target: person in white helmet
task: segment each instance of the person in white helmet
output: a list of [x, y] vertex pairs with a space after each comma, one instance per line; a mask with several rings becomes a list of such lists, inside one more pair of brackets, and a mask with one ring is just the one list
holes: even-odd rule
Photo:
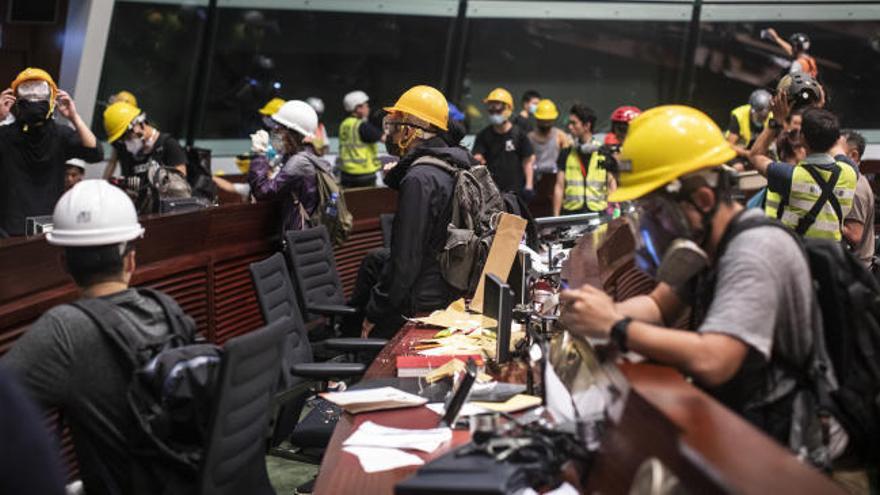
[[65, 174], [64, 181], [65, 191], [69, 190], [75, 185], [83, 180], [85, 173], [86, 162], [81, 159], [75, 158], [70, 158], [65, 165]]
[[369, 122], [368, 118], [370, 113], [369, 98], [367, 94], [362, 91], [352, 91], [343, 97], [343, 106], [348, 115], [340, 125], [339, 134], [339, 153], [337, 159], [337, 164], [341, 173], [341, 184], [345, 187], [365, 187], [375, 185], [377, 172], [383, 167], [378, 156], [377, 143], [383, 139], [383, 131]]
[[325, 105], [322, 99], [313, 96], [308, 98], [305, 100], [315, 111], [318, 117], [318, 124], [314, 138], [309, 139], [319, 157], [322, 156], [329, 152], [329, 141], [325, 126], [321, 120], [325, 109]]
[[[248, 178], [252, 193], [258, 201], [283, 198], [282, 231], [303, 229], [311, 226], [308, 219], [319, 205], [319, 200], [316, 167], [332, 174], [332, 167], [328, 162], [318, 156], [310, 139], [314, 138], [318, 123], [318, 118], [314, 109], [304, 101], [292, 100], [285, 103], [271, 118], [274, 127], [269, 135], [262, 130], [252, 135], [252, 151], [258, 155], [251, 162]], [[280, 158], [280, 168], [275, 172], [264, 154], [270, 142]]]
[[[131, 439], [141, 430], [127, 400], [131, 371], [120, 350], [91, 317], [74, 305], [64, 304], [48, 310], [32, 325], [0, 361], [0, 365], [15, 374], [31, 397], [47, 409], [60, 409], [72, 432], [81, 476], [86, 493], [134, 493], [133, 474], [137, 470], [145, 475], [137, 480], [138, 488], [155, 487], [155, 493], [163, 493], [162, 486], [168, 481], [139, 470], [146, 461], [131, 449]], [[129, 284], [136, 267], [135, 241], [143, 235], [144, 229], [138, 222], [134, 204], [124, 191], [102, 180], [85, 180], [74, 186], [61, 197], [55, 207], [53, 216], [54, 230], [46, 236], [48, 243], [63, 248], [63, 265], [77, 286], [82, 299], [99, 298], [112, 304], [124, 325], [115, 328], [134, 341], [146, 346], [166, 341], [171, 330], [170, 318], [182, 318], [189, 322], [182, 336], [192, 341], [195, 325], [171, 298], [158, 292], [131, 288]]]

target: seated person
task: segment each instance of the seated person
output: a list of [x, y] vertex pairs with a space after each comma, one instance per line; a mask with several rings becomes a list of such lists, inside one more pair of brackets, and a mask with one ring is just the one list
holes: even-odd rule
[[[72, 305], [60, 305], [47, 311], [30, 327], [0, 361], [1, 365], [15, 374], [33, 399], [46, 408], [59, 408], [71, 430], [85, 491], [90, 494], [133, 493], [134, 473], [139, 472], [138, 489], [155, 488], [154, 493], [161, 493], [165, 481], [139, 469], [144, 466], [130, 446], [140, 429], [126, 399], [132, 371], [119, 355], [120, 351], [88, 315]], [[101, 298], [115, 305], [133, 337], [146, 345], [163, 341], [170, 330], [170, 324], [159, 302], [130, 287], [129, 283], [136, 267], [134, 241], [144, 234], [132, 202], [124, 192], [102, 180], [86, 180], [76, 185], [60, 199], [53, 215], [54, 230], [46, 236], [49, 243], [64, 247], [64, 265], [78, 287], [82, 298]]]

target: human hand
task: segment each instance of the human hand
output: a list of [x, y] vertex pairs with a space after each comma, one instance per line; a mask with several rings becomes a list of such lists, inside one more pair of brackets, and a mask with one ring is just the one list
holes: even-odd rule
[[375, 324], [371, 322], [365, 318], [362, 324], [361, 334], [361, 338], [368, 338], [370, 334], [373, 330], [375, 328]]
[[15, 104], [16, 100], [15, 93], [11, 88], [7, 88], [0, 93], [0, 119], [5, 119], [9, 114], [11, 110], [11, 107]]
[[268, 151], [269, 147], [269, 133], [262, 129], [250, 135], [252, 144], [251, 151], [255, 153], [264, 154]]
[[772, 98], [771, 105], [771, 110], [774, 120], [780, 123], [787, 121], [790, 111], [790, 103], [787, 94], [777, 94]]
[[568, 330], [576, 334], [599, 338], [607, 338], [614, 323], [623, 318], [617, 311], [612, 298], [602, 291], [591, 286], [585, 285], [578, 289], [565, 290], [560, 293], [561, 312], [560, 321]]
[[383, 174], [386, 174], [396, 167], [398, 163], [397, 161], [389, 163], [383, 165]]
[[74, 101], [70, 95], [65, 90], [59, 90], [57, 96], [57, 107], [60, 113], [67, 119], [72, 121], [78, 115]]
[[535, 197], [536, 194], [534, 189], [531, 187], [527, 187], [522, 190], [522, 194], [521, 195], [524, 201], [527, 203], [531, 202]]

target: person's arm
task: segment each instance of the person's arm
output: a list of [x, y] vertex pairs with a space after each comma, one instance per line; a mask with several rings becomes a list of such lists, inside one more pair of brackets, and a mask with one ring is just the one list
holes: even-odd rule
[[473, 146], [472, 150], [472, 154], [475, 160], [481, 164], [486, 165], [485, 155], [487, 151], [487, 146], [484, 140], [483, 134], [481, 133], [476, 136]]
[[844, 223], [842, 233], [848, 243], [852, 246], [858, 245], [861, 241], [864, 235], [864, 224], [856, 220], [848, 219]]
[[[97, 140], [94, 134], [81, 118], [76, 109], [74, 101], [66, 91], [59, 90], [57, 107], [60, 113], [72, 123], [79, 137], [82, 148], [93, 149], [97, 147]], [[102, 156], [95, 161], [100, 161]]]
[[[763, 176], [768, 176], [768, 172], [770, 165], [774, 161], [768, 156], [771, 143], [776, 139], [781, 131], [781, 123], [787, 120], [790, 110], [790, 105], [787, 98], [776, 95], [771, 102], [771, 112], [773, 117], [763, 129], [753, 144], [747, 155], [752, 166]], [[770, 124], [774, 121], [778, 123], [775, 127]]]
[[523, 171], [525, 178], [525, 190], [534, 190], [534, 166], [536, 159], [533, 146], [531, 142], [527, 137], [527, 133], [523, 131], [518, 134], [520, 135], [518, 148], [522, 162]]
[[736, 152], [738, 156], [743, 157], [749, 157], [749, 150], [742, 146], [737, 143], [740, 137], [737, 133], [730, 132], [727, 137], [728, 141]]
[[873, 207], [873, 195], [868, 182], [864, 177], [860, 177], [856, 185], [852, 206], [845, 218], [842, 233], [850, 246], [856, 246], [863, 240], [865, 232], [865, 224]]
[[561, 213], [561, 209], [565, 183], [565, 173], [563, 169], [556, 173], [556, 180], [554, 188], [553, 199], [552, 203], [553, 213], [554, 216], [559, 216]]
[[118, 163], [118, 158], [119, 160], [117, 149], [113, 148], [102, 176], [103, 180], [109, 180], [115, 173]]
[[46, 407], [60, 406], [66, 402], [71, 385], [73, 354], [71, 339], [60, 318], [53, 310], [42, 315], [18, 340], [9, 352], [0, 359], [0, 365], [13, 372], [34, 400]]
[[265, 155], [258, 155], [251, 159], [250, 168], [247, 176], [252, 195], [258, 200], [269, 200], [273, 199], [279, 195], [286, 193], [296, 180], [301, 179], [302, 175], [290, 174], [286, 165], [276, 174], [270, 177], [271, 168], [268, 160]]
[[16, 100], [15, 93], [10, 87], [0, 92], [0, 121], [4, 120], [9, 116], [11, 109], [14, 104]]
[[165, 165], [174, 168], [186, 176], [187, 158], [185, 152], [176, 139], [166, 137], [164, 149], [164, 155]]
[[785, 52], [787, 56], [792, 57], [794, 53], [792, 46], [776, 32], [774, 28], [768, 28], [767, 31], [772, 41], [773, 41]]
[[359, 124], [358, 129], [359, 136], [362, 142], [369, 144], [378, 142], [382, 140], [383, 134], [382, 130], [375, 126], [366, 119]]

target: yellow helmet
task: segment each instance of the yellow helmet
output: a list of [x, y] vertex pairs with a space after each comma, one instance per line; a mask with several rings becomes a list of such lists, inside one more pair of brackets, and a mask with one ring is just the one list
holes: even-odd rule
[[506, 89], [498, 87], [500, 88], [493, 89], [489, 94], [483, 101], [484, 103], [495, 102], [500, 102], [506, 104], [511, 110], [513, 107], [513, 98], [511, 94]]
[[110, 97], [110, 103], [123, 102], [127, 103], [137, 108], [138, 103], [136, 98], [133, 93], [126, 90], [122, 90]]
[[424, 85], [417, 85], [404, 92], [393, 106], [383, 108], [388, 112], [398, 112], [418, 118], [443, 130], [448, 130], [448, 104], [444, 95], [438, 90], [432, 87]]
[[27, 81], [34, 80], [42, 80], [48, 82], [51, 92], [51, 97], [50, 102], [54, 103], [58, 91], [58, 87], [49, 73], [42, 69], [29, 67], [19, 73], [15, 79], [11, 82], [11, 88], [13, 91], [17, 91], [19, 85]]
[[615, 202], [637, 199], [687, 174], [723, 164], [736, 157], [736, 153], [723, 135], [719, 127], [705, 114], [691, 107], [675, 105], [665, 105], [648, 110], [632, 121], [621, 149], [619, 188], [609, 195], [608, 200]]
[[104, 123], [104, 127], [108, 138], [108, 142], [112, 143], [122, 137], [129, 128], [134, 120], [142, 113], [140, 109], [126, 102], [119, 101], [108, 106], [103, 115]]
[[286, 100], [276, 97], [268, 101], [259, 111], [259, 113], [266, 116], [270, 116], [278, 112], [278, 111], [284, 104]]
[[548, 99], [541, 99], [537, 105], [537, 108], [534, 115], [537, 120], [556, 120], [559, 114], [556, 106], [552, 100]]

